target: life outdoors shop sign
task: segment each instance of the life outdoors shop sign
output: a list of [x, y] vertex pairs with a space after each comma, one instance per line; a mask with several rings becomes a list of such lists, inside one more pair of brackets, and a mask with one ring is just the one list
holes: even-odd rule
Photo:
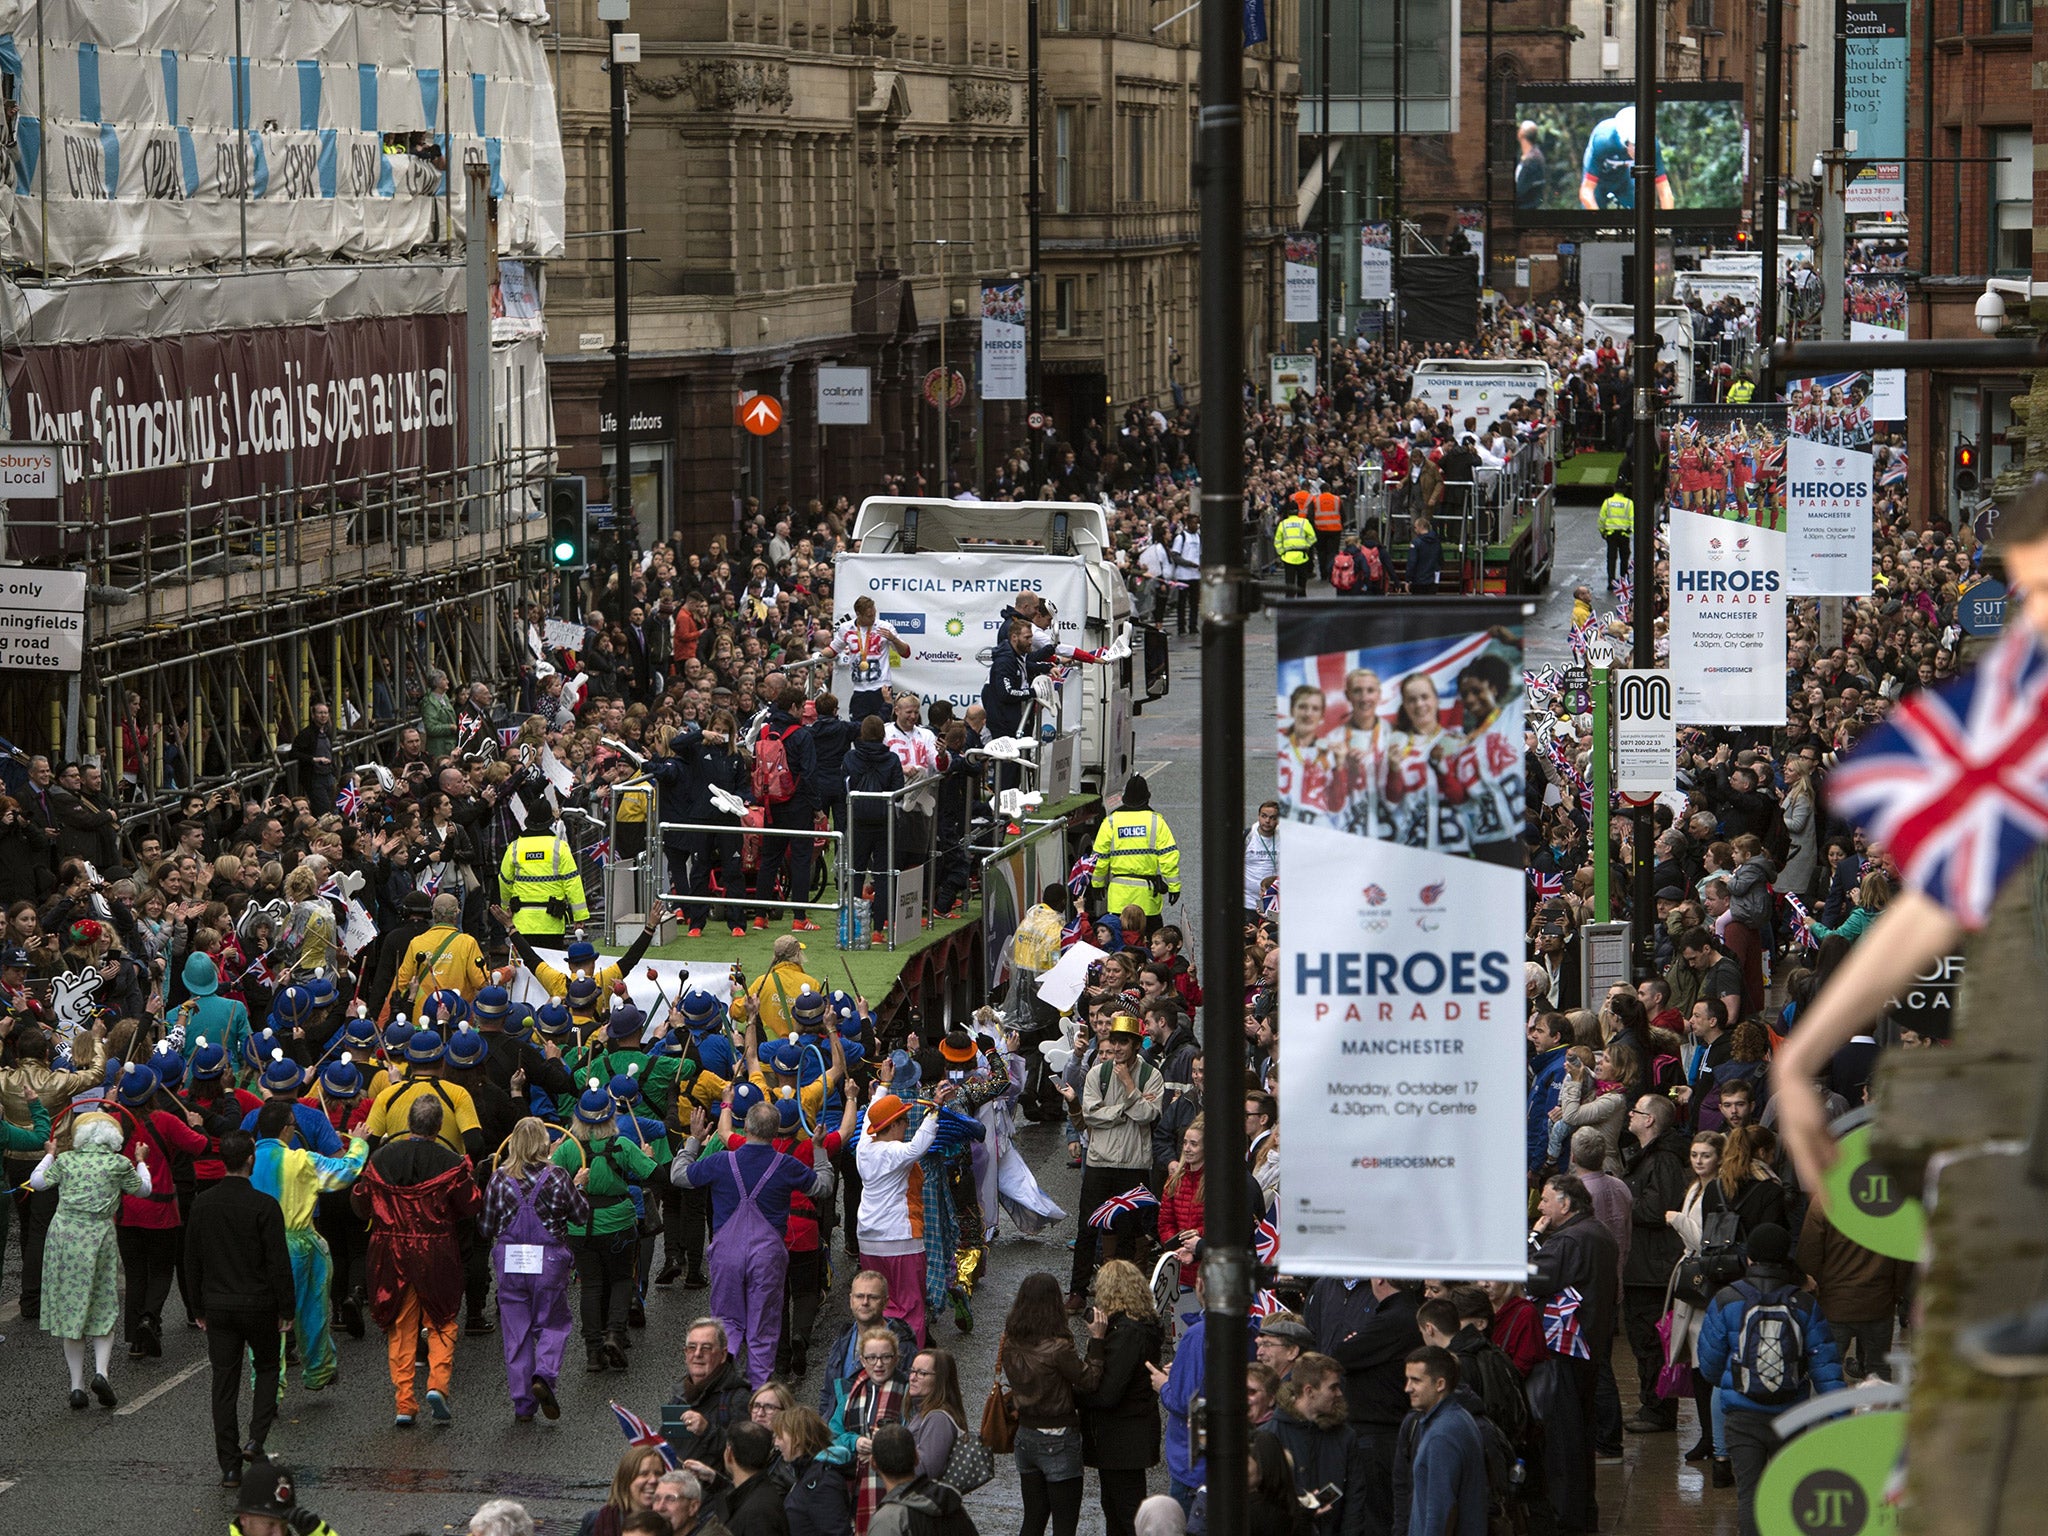
[[[67, 494], [95, 474], [120, 473], [122, 515], [132, 519], [167, 514], [292, 485], [312, 487], [385, 473], [456, 468], [465, 440], [463, 393], [466, 345], [462, 314], [427, 313], [330, 321], [326, 324], [195, 331], [156, 338], [23, 348], [0, 359], [14, 430], [26, 439], [57, 444]], [[56, 531], [36, 523], [54, 519], [55, 503], [12, 502], [9, 515], [14, 553], [32, 559], [57, 553]]]

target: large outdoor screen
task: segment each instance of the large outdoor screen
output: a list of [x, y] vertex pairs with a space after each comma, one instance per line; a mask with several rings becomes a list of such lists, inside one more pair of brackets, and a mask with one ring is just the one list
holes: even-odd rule
[[[1518, 225], [1583, 227], [1633, 224], [1637, 141], [1633, 83], [1605, 80], [1597, 82], [1529, 83], [1518, 87], [1515, 108], [1517, 158], [1513, 170]], [[1744, 166], [1741, 86], [1724, 83], [1660, 85], [1657, 113], [1656, 188], [1660, 224], [1734, 223], [1744, 202]]]

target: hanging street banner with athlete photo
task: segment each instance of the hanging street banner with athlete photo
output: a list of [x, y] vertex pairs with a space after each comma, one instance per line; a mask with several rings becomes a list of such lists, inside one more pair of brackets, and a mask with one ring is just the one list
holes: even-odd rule
[[1280, 1110], [1295, 1133], [1282, 1166], [1278, 1221], [1287, 1272], [1341, 1277], [1520, 1279], [1526, 1277], [1525, 1068], [1522, 1037], [1524, 756], [1523, 630], [1532, 607], [1517, 600], [1467, 598], [1292, 602], [1279, 609], [1276, 731], [1282, 819], [1278, 857], [1291, 900], [1284, 928], [1279, 1018], [1290, 1045]]
[[1361, 225], [1361, 254], [1359, 299], [1364, 302], [1388, 303], [1392, 297], [1392, 224], [1387, 221], [1371, 221]]
[[1319, 241], [1314, 235], [1294, 234], [1286, 238], [1284, 250], [1284, 321], [1288, 323], [1316, 323], [1319, 317]]
[[1794, 596], [1868, 596], [1872, 589], [1872, 550], [1874, 510], [1874, 455], [1867, 451], [1829, 445], [1792, 435], [1786, 442], [1785, 504], [1787, 519], [1787, 594]]
[[[1845, 276], [1845, 300], [1851, 341], [1907, 340], [1909, 308], [1904, 280], [1897, 275], [1852, 273]], [[1883, 369], [1874, 371], [1868, 402], [1871, 417], [1876, 421], [1904, 422], [1907, 410], [1904, 369]]]
[[1669, 538], [1670, 597], [1669, 664], [1675, 689], [1674, 711], [1678, 723], [1703, 725], [1780, 724], [1785, 723], [1786, 597], [1785, 409], [1767, 406], [1676, 407], [1659, 413], [1670, 443]]
[[[980, 701], [1002, 625], [1001, 613], [1025, 590], [1036, 592], [1053, 606], [1061, 644], [1085, 644], [1086, 576], [1079, 561], [1060, 557], [977, 552], [900, 555], [849, 553], [838, 558], [834, 591], [835, 626], [851, 622], [854, 601], [865, 594], [875, 601], [878, 622], [889, 625], [911, 650], [909, 659], [891, 658], [890, 680], [928, 700], [944, 698], [960, 710]], [[835, 671], [835, 688], [843, 698], [857, 688], [876, 686], [854, 678], [843, 661]]]
[[1023, 281], [984, 281], [981, 285], [981, 397], [984, 402], [1027, 399], [1027, 342], [1028, 298]]

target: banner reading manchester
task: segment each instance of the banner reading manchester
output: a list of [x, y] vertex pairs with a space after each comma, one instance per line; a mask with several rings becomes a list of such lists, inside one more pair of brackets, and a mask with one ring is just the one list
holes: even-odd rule
[[1684, 407], [1660, 413], [1670, 443], [1669, 526], [1670, 609], [1669, 664], [1675, 688], [1675, 715], [1679, 723], [1724, 725], [1785, 723], [1786, 597], [1785, 408], [1762, 406]]
[[1027, 399], [1027, 337], [1028, 297], [1022, 281], [984, 281], [981, 285], [981, 398], [986, 401]]
[[[848, 553], [837, 560], [835, 587], [836, 623], [851, 622], [854, 601], [863, 594], [875, 600], [878, 621], [889, 625], [910, 648], [911, 658], [893, 664], [894, 678], [925, 700], [945, 699], [961, 710], [980, 701], [1002, 625], [1001, 613], [1025, 590], [1036, 592], [1054, 608], [1061, 643], [1082, 644], [1086, 614], [1086, 577], [1079, 562], [1066, 558], [995, 553], [931, 553], [904, 555]], [[842, 667], [837, 674], [841, 698], [862, 685]]]
[[1287, 237], [1284, 249], [1284, 321], [1288, 323], [1315, 323], [1319, 316], [1319, 242], [1316, 236], [1296, 234]]
[[1522, 1022], [1524, 758], [1523, 629], [1527, 604], [1485, 599], [1385, 599], [1368, 607], [1342, 602], [1293, 602], [1279, 613], [1277, 714], [1283, 938], [1280, 1013], [1289, 1052], [1280, 1109], [1291, 1129], [1277, 1208], [1282, 1264], [1289, 1273], [1359, 1277], [1518, 1280], [1526, 1276], [1525, 1085]]
[[1870, 452], [1793, 437], [1786, 442], [1787, 592], [1794, 596], [1868, 596], [1872, 589], [1872, 565], [1874, 456]]

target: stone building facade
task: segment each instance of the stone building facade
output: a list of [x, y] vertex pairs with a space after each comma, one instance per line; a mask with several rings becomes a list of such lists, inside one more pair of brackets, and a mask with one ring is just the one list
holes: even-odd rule
[[[680, 530], [702, 539], [728, 528], [748, 498], [795, 503], [872, 491], [883, 474], [921, 471], [935, 495], [993, 468], [1025, 434], [1024, 403], [978, 404], [972, 388], [979, 334], [978, 281], [1028, 272], [1027, 3], [1013, 0], [686, 0], [635, 11], [642, 60], [629, 66], [628, 217], [632, 241], [633, 498], [643, 540]], [[1195, 14], [1154, 34], [1155, 8], [1130, 0], [1042, 0], [1043, 401], [1062, 433], [1142, 399], [1164, 399], [1193, 372], [1196, 251], [1191, 139], [1196, 103]], [[548, 275], [548, 351], [564, 470], [588, 476], [594, 501], [610, 494], [613, 296], [608, 240], [576, 241]], [[556, 63], [572, 232], [610, 229], [608, 45], [595, 0], [562, 0]], [[1279, 159], [1255, 155], [1249, 219], [1247, 360], [1266, 346], [1265, 310], [1278, 311], [1276, 244], [1295, 185], [1291, 130]], [[872, 369], [870, 425], [819, 425], [816, 390], [821, 365]], [[1252, 134], [1272, 134], [1274, 88], [1291, 93], [1298, 72], [1284, 42], [1246, 55]], [[943, 356], [970, 384], [941, 470], [939, 412], [924, 400], [924, 381]], [[775, 395], [787, 413], [778, 433], [755, 439], [737, 424], [738, 402], [754, 390]]]

